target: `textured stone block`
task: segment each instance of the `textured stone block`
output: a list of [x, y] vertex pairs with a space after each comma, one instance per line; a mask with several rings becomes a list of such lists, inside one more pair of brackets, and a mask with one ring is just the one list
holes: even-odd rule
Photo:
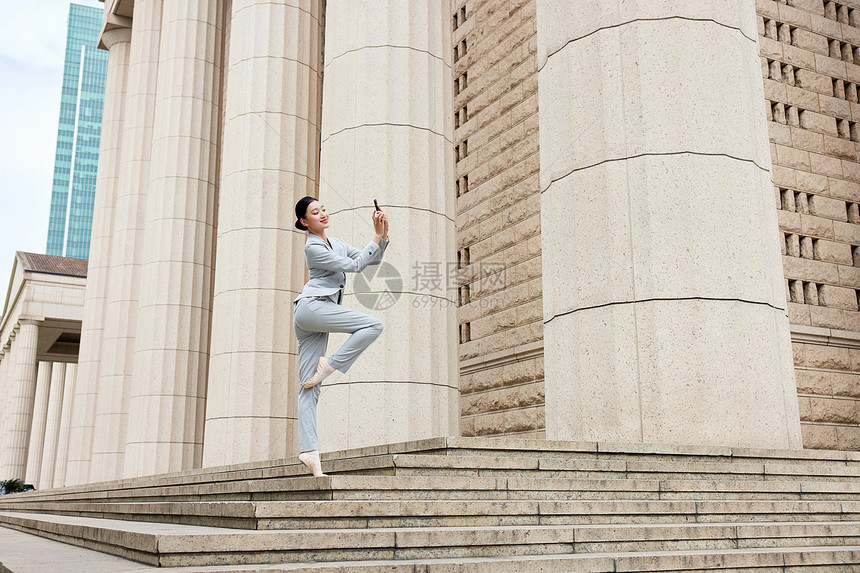
[[850, 310], [858, 310], [858, 298], [855, 290], [831, 285], [822, 285], [819, 289], [819, 303], [825, 306], [836, 308], [842, 308]]
[[810, 213], [817, 216], [824, 217], [839, 221], [847, 221], [847, 213], [844, 200], [834, 199], [820, 195], [812, 195], [809, 199], [809, 203]]

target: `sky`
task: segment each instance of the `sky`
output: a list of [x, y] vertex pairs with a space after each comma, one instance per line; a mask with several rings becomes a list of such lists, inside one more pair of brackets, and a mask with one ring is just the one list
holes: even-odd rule
[[[0, 24], [0, 280], [4, 293], [11, 272], [15, 250], [45, 253], [55, 148], [58, 128], [67, 20], [70, 0], [41, 0], [5, 3]], [[104, 5], [96, 0], [74, 0], [76, 4], [99, 7]]]

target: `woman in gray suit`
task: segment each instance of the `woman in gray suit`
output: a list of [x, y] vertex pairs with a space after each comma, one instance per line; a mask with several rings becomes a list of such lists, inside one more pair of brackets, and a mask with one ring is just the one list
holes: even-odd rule
[[[316, 411], [322, 381], [336, 370], [345, 373], [368, 346], [382, 333], [383, 326], [380, 320], [361, 312], [341, 306], [347, 272], [361, 272], [368, 265], [379, 264], [389, 242], [387, 215], [379, 209], [372, 214], [374, 237], [362, 250], [356, 249], [340, 239], [326, 237], [326, 229], [330, 227], [329, 215], [324, 205], [314, 197], [306, 196], [296, 203], [296, 227], [309, 233], [304, 251], [310, 279], [294, 302], [294, 329], [298, 342], [300, 377], [301, 386], [298, 399], [299, 459], [316, 476], [322, 476], [318, 445]], [[347, 341], [329, 358], [324, 357], [330, 332], [351, 333]]]

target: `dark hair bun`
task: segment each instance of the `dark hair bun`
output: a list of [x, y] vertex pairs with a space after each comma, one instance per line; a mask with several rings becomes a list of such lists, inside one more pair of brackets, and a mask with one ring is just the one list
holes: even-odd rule
[[305, 217], [308, 205], [317, 200], [315, 197], [305, 196], [296, 203], [295, 210], [296, 218], [295, 227], [300, 230], [305, 231], [309, 230], [306, 226], [302, 224], [300, 220]]

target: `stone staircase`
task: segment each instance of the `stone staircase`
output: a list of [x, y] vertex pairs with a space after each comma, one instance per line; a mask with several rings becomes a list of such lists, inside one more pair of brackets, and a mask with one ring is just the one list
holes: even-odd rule
[[795, 451], [468, 438], [437, 438], [421, 441], [323, 454], [323, 467], [330, 477], [312, 478], [293, 460], [277, 460], [5, 496], [0, 499], [0, 522], [2, 526], [161, 567], [187, 572], [279, 571], [420, 573], [546, 571], [860, 571], [860, 452]]

